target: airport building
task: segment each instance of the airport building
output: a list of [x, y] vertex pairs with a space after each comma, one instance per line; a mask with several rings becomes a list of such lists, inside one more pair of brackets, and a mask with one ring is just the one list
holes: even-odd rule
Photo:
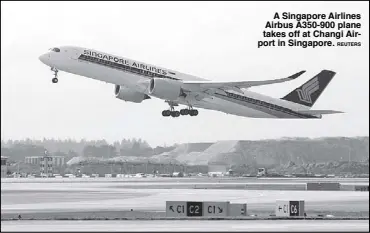
[[45, 176], [50, 177], [53, 175], [53, 160], [52, 156], [44, 156], [40, 158], [40, 170], [41, 176]]
[[[64, 156], [49, 156], [47, 157], [51, 158], [51, 162], [54, 167], [60, 167], [66, 165], [65, 158]], [[30, 156], [25, 158], [25, 163], [27, 164], [31, 164], [40, 165], [43, 160], [44, 156]]]
[[1, 178], [6, 177], [7, 175], [7, 157], [3, 156], [1, 156]]

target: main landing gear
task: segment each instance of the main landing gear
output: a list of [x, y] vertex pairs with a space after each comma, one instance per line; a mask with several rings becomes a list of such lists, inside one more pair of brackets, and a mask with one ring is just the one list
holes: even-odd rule
[[58, 70], [56, 68], [52, 67], [51, 70], [52, 71], [54, 72], [54, 78], [52, 79], [52, 83], [58, 83]]
[[175, 111], [174, 109], [174, 105], [170, 103], [169, 102], [170, 108], [170, 110], [166, 110], [162, 111], [162, 116], [167, 117], [171, 116], [174, 117], [179, 117], [180, 115], [184, 115], [197, 116], [198, 114], [198, 110], [194, 109], [190, 106], [186, 109], [182, 109], [179, 111]]

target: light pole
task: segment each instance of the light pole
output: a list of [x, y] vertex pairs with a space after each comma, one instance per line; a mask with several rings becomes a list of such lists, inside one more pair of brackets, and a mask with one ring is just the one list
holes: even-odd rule
[[351, 149], [349, 146], [348, 148], [349, 152], [348, 150], [349, 161], [349, 164], [351, 164]]

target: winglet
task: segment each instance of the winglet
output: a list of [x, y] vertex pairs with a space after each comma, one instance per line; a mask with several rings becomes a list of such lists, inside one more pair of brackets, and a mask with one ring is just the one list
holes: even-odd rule
[[301, 71], [288, 77], [288, 79], [292, 79], [292, 80], [297, 78], [306, 72], [306, 70], [302, 70], [304, 71]]

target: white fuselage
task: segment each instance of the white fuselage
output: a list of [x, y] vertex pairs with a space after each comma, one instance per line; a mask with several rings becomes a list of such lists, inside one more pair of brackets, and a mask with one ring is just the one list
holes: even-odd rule
[[[51, 51], [45, 54], [41, 55], [39, 59], [45, 64], [58, 70], [94, 79], [113, 84], [127, 87], [136, 91], [144, 93], [149, 95], [148, 88], [150, 77], [146, 76], [144, 72], [149, 72], [165, 76], [166, 78], [175, 79], [186, 81], [197, 81], [205, 79], [152, 65], [147, 64], [133, 60], [101, 52], [94, 50], [71, 46], [61, 46], [59, 52]], [[181, 97], [175, 101], [179, 104], [188, 105], [195, 107], [219, 111], [235, 115], [256, 118], [307, 118], [307, 115], [300, 114], [294, 111], [308, 109], [307, 107], [291, 102], [267, 96], [247, 90], [243, 89], [243, 94], [231, 91], [227, 92], [227, 96], [219, 94], [215, 96], [207, 95], [200, 98], [190, 95], [185, 98]], [[136, 71], [119, 69], [100, 64], [92, 60], [80, 59], [85, 54], [92, 57], [99, 58], [103, 56], [104, 59], [121, 64], [122, 66], [137, 67]]]

